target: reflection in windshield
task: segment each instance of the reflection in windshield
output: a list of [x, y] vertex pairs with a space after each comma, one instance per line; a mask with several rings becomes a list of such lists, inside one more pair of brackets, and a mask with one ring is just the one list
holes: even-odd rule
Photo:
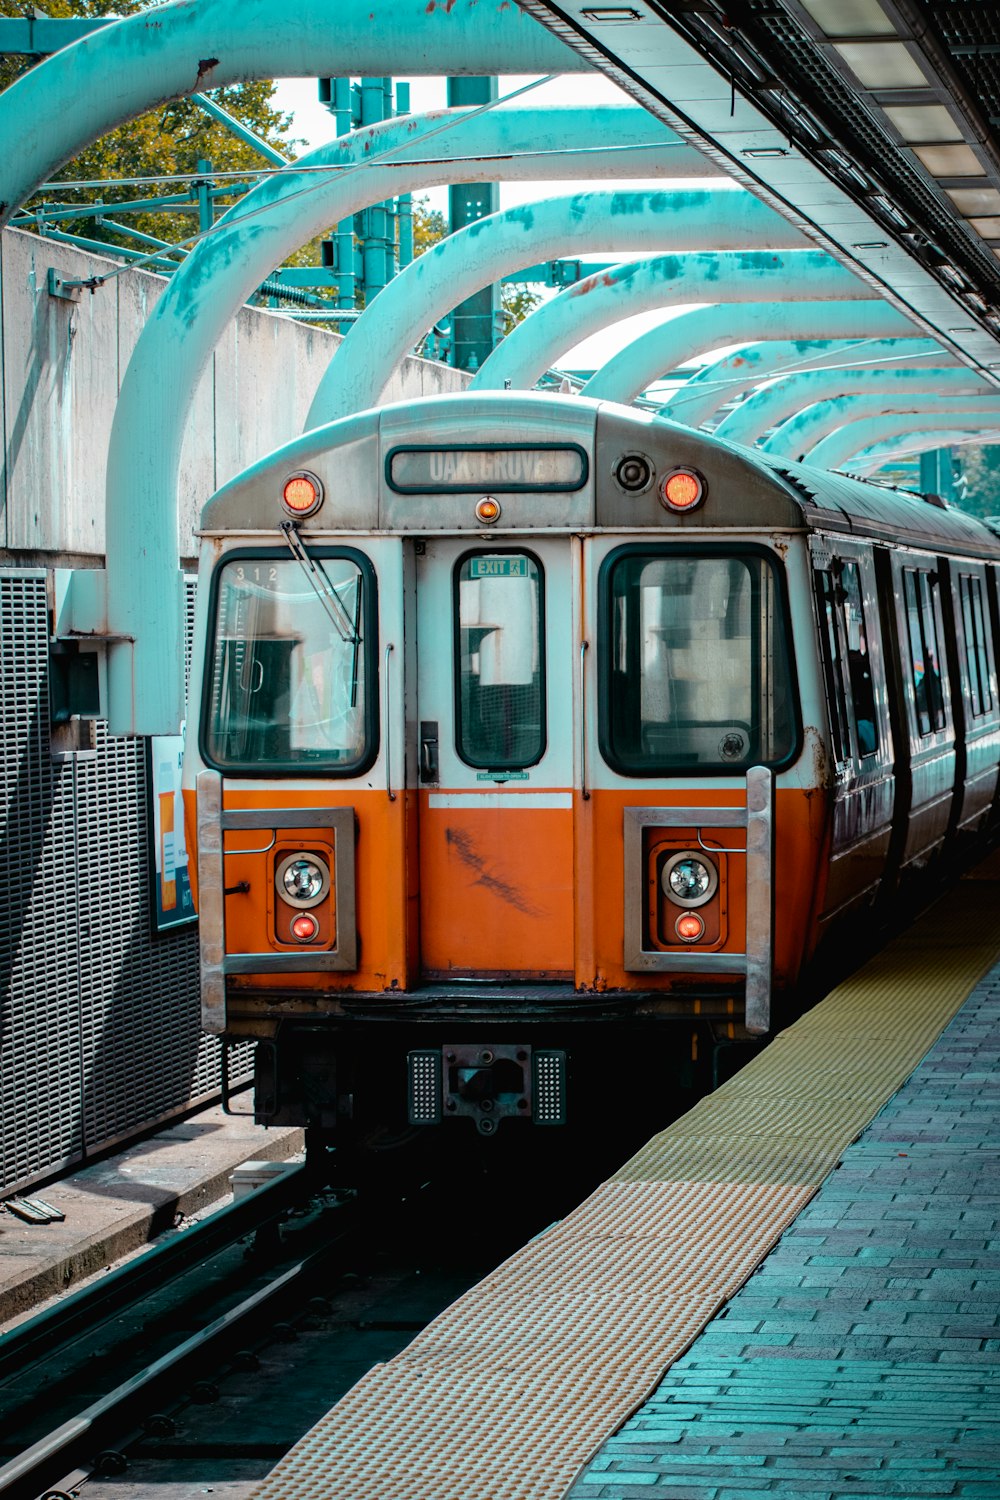
[[[346, 770], [363, 760], [366, 751], [365, 654], [363, 647], [363, 574], [353, 559], [323, 557], [323, 598], [293, 558], [232, 561], [221, 567], [217, 591], [217, 621], [211, 672], [206, 749], [213, 762], [226, 767], [260, 763]], [[340, 629], [331, 621], [331, 603]]]
[[608, 604], [608, 749], [622, 768], [642, 774], [698, 766], [739, 770], [754, 763], [779, 761], [791, 752], [796, 731], [783, 619], [770, 562], [754, 556], [631, 554], [621, 557], [611, 568]]

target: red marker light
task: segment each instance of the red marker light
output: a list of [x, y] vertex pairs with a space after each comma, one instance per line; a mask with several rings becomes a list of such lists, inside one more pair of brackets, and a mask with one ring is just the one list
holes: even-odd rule
[[319, 923], [315, 916], [308, 913], [301, 913], [292, 920], [291, 927], [291, 933], [298, 942], [309, 942], [317, 936], [319, 931]]
[[322, 485], [316, 476], [305, 472], [300, 472], [289, 477], [284, 484], [282, 492], [282, 504], [292, 514], [299, 517], [307, 516], [317, 510], [322, 503], [323, 497]]
[[661, 498], [666, 507], [679, 512], [689, 511], [697, 507], [705, 498], [705, 486], [703, 480], [695, 472], [684, 469], [676, 469], [661, 482], [660, 491]]
[[678, 918], [675, 924], [675, 932], [682, 942], [697, 942], [705, 932], [705, 923], [696, 913], [688, 913]]

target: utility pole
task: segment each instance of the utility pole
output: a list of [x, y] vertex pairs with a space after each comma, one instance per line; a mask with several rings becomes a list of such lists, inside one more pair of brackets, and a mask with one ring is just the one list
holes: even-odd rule
[[[482, 289], [459, 305], [452, 313], [451, 363], [461, 369], [476, 371], [491, 354], [498, 340], [500, 313], [499, 285], [493, 284]], [[499, 207], [499, 187], [496, 183], [452, 185], [449, 189], [449, 227], [452, 232], [496, 212]], [[449, 106], [474, 106], [490, 102], [498, 97], [498, 77], [455, 77], [447, 80], [447, 101]]]

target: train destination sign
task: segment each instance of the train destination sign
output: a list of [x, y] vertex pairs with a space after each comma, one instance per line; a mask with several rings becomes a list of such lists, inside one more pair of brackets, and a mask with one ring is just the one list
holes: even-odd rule
[[588, 478], [588, 461], [586, 451], [578, 445], [541, 444], [530, 447], [500, 444], [478, 447], [398, 447], [389, 453], [386, 460], [386, 479], [391, 488], [402, 494], [415, 493], [542, 492], [579, 490]]

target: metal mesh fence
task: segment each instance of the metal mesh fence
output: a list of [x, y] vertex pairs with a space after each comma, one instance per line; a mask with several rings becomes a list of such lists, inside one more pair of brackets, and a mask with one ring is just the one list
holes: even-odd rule
[[[0, 571], [0, 773], [4, 812], [0, 842], [0, 1191], [11, 1190], [96, 1152], [219, 1090], [219, 1043], [200, 1034], [196, 926], [156, 933], [151, 918], [149, 768], [145, 741], [112, 738], [97, 723], [93, 749], [53, 759], [50, 744], [46, 576], [43, 571]], [[246, 1054], [234, 1059], [234, 1077], [246, 1073]]]

